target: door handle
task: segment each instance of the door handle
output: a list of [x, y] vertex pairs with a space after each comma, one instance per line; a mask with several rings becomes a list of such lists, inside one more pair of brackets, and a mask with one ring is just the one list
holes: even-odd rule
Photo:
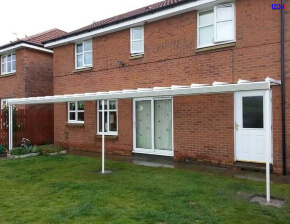
[[236, 122], [235, 124], [235, 129], [238, 131], [240, 124], [239, 126]]

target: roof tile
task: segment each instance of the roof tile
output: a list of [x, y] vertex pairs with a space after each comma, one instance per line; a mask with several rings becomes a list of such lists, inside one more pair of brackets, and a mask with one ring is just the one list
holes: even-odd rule
[[[152, 12], [157, 10], [161, 10], [162, 8], [179, 3], [193, 1], [198, 1], [196, 0], [167, 0], [160, 2], [143, 7], [126, 13], [122, 14], [93, 23], [89, 25], [70, 32], [59, 37], [54, 39], [60, 39], [80, 33], [99, 28], [103, 26], [108, 25], [112, 23], [121, 21], [132, 17], [136, 17], [141, 15], [145, 13]], [[53, 39], [48, 42], [55, 40]]]

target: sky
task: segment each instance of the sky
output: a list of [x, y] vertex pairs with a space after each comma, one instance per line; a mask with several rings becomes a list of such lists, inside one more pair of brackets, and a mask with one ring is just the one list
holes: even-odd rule
[[57, 28], [68, 32], [90, 24], [94, 21], [98, 21], [104, 19], [130, 11], [145, 6], [162, 1], [160, 0], [91, 0], [31, 0], [10, 0], [6, 1], [1, 1], [1, 8], [0, 14], [2, 18], [0, 36], [0, 46], [16, 40], [16, 37], [21, 38], [39, 33], [53, 28]]

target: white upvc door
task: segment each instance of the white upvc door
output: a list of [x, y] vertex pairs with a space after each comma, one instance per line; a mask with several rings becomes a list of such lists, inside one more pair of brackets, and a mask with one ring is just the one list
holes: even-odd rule
[[143, 98], [139, 99], [134, 99], [133, 110], [133, 131], [134, 147], [133, 152], [139, 153], [160, 155], [169, 156], [173, 156], [173, 113], [172, 98]]
[[[269, 146], [271, 151], [272, 147], [272, 133], [271, 129], [272, 125], [272, 114], [271, 91], [270, 90], [266, 91], [255, 91], [239, 92], [235, 93], [235, 157], [236, 161], [240, 161], [262, 163], [266, 163], [266, 152]], [[272, 158], [269, 160], [272, 161]]]

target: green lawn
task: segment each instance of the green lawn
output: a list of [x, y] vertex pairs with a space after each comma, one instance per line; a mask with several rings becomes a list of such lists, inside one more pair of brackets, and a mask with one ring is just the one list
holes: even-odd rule
[[254, 194], [263, 194], [265, 189], [265, 183], [242, 180], [190, 171], [145, 167], [119, 162], [107, 161], [106, 167], [115, 171], [109, 175], [102, 175], [92, 172], [101, 167], [100, 159], [72, 156], [62, 156], [58, 157], [37, 157], [18, 160], [0, 160], [0, 223], [118, 223], [122, 224], [137, 223], [226, 223], [290, 223], [290, 185], [272, 184], [272, 194], [287, 199], [286, 205], [281, 209], [270, 207], [263, 207], [257, 204], [249, 202], [249, 197]]

